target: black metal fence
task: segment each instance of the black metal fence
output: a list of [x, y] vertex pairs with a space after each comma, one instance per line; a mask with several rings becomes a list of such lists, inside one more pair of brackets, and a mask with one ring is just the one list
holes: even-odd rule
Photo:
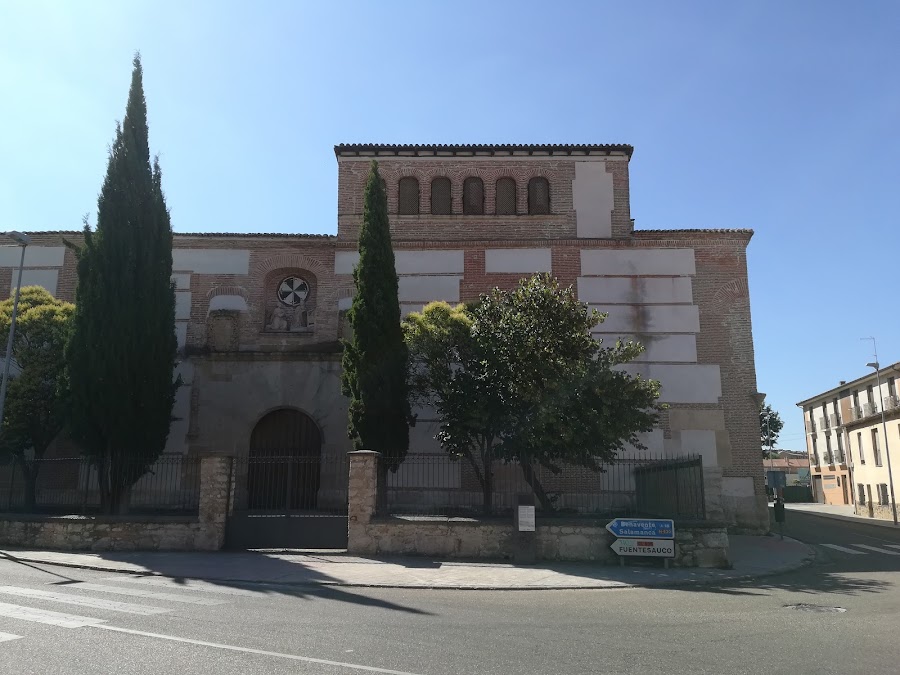
[[658, 458], [642, 455], [633, 457], [623, 456], [604, 466], [602, 473], [571, 465], [560, 465], [558, 473], [542, 466], [534, 466], [528, 478], [519, 464], [495, 462], [487, 510], [483, 484], [476, 471], [466, 459], [456, 460], [446, 455], [411, 455], [387, 478], [387, 509], [390, 514], [459, 516], [510, 515], [520, 494], [535, 494], [536, 509], [544, 516], [590, 516], [600, 518], [633, 515], [655, 515], [673, 518], [703, 519], [705, 511], [702, 460], [696, 455], [673, 458]]
[[693, 457], [682, 457], [659, 461], [635, 468], [634, 473], [636, 509], [640, 514], [674, 518], [701, 520], [705, 519], [705, 505], [702, 460], [698, 455]]
[[274, 455], [236, 458], [234, 466], [234, 507], [236, 511], [346, 514], [347, 510], [349, 460], [347, 454], [320, 456]]
[[[30, 513], [60, 515], [94, 514], [101, 511], [102, 497], [97, 468], [87, 457], [32, 460], [28, 462], [26, 473], [20, 463], [10, 459], [0, 466], [0, 512]], [[163, 455], [130, 487], [127, 499], [127, 512], [135, 514], [196, 515], [199, 508], [200, 482], [200, 458], [177, 455]], [[124, 474], [132, 467], [125, 467]]]

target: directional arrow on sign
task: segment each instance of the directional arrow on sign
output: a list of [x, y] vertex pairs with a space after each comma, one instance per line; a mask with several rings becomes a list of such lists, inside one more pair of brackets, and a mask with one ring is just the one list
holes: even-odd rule
[[639, 538], [633, 539], [618, 539], [611, 545], [611, 549], [619, 556], [642, 556], [653, 557], [674, 558], [675, 554], [675, 544], [673, 540], [669, 539], [643, 539]]
[[617, 518], [606, 525], [606, 529], [617, 537], [636, 537], [656, 539], [674, 539], [674, 522], [670, 519]]

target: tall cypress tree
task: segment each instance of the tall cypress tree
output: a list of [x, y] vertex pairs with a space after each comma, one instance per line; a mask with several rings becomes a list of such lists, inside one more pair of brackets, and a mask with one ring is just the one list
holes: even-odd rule
[[408, 451], [410, 412], [407, 383], [407, 351], [401, 328], [397, 277], [388, 220], [386, 196], [377, 163], [373, 160], [365, 189], [363, 221], [359, 236], [359, 262], [354, 272], [356, 291], [348, 316], [353, 332], [352, 340], [344, 343], [342, 382], [344, 394], [350, 397], [348, 433], [356, 448], [382, 452], [380, 479], [382, 504], [385, 497], [384, 480], [387, 470], [396, 470]]
[[78, 281], [73, 331], [67, 352], [72, 404], [70, 424], [72, 436], [98, 468], [103, 507], [108, 512], [121, 512], [126, 508], [129, 488], [164, 451], [178, 382], [172, 382], [178, 344], [174, 333], [175, 299], [172, 281], [172, 233], [169, 214], [161, 187], [161, 172], [157, 159], [151, 161], [148, 138], [147, 112], [143, 89], [140, 55], [134, 56], [132, 79], [124, 120], [117, 127], [98, 203], [96, 231], [84, 228], [84, 246], [78, 250]]

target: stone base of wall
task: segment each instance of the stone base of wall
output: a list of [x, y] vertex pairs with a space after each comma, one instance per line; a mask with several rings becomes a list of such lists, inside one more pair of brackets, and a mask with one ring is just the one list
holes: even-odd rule
[[[391, 517], [374, 519], [351, 530], [350, 553], [374, 555], [417, 555], [433, 557], [503, 559], [512, 557], [514, 528], [509, 520], [430, 517]], [[538, 523], [536, 530], [537, 559], [559, 561], [592, 561], [607, 564], [618, 564], [618, 556], [609, 548], [615, 538], [605, 529], [606, 521], [560, 520], [549, 523]], [[692, 567], [728, 567], [728, 538], [725, 526], [721, 524], [700, 524], [683, 527], [676, 526], [676, 556], [672, 563], [677, 566]]]
[[855, 507], [855, 514], [862, 517], [871, 517], [875, 519], [893, 520], [893, 511], [891, 505], [882, 505], [876, 504], [872, 505], [872, 515], [870, 516], [868, 505], [860, 506], [858, 503]]
[[44, 548], [62, 550], [119, 551], [138, 550], [170, 550], [174, 551], [213, 550], [217, 548], [197, 518], [193, 517], [75, 516], [54, 516], [18, 515], [0, 517], [0, 545], [26, 548]]

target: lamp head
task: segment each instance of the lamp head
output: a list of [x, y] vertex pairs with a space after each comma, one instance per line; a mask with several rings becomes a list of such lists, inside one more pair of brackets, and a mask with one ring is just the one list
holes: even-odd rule
[[25, 234], [20, 232], [14, 231], [10, 231], [3, 234], [15, 241], [18, 245], [23, 246], [28, 246], [30, 243], [30, 238]]
[[880, 367], [878, 362], [870, 362], [866, 364], [866, 365], [875, 369], [877, 371]]

